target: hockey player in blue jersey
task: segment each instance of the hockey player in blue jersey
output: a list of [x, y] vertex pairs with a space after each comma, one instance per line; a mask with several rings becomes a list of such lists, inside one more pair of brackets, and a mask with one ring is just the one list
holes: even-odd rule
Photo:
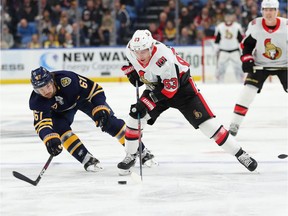
[[[34, 112], [34, 126], [37, 133], [41, 139], [45, 144], [47, 149], [50, 154], [56, 156], [62, 152], [62, 146], [76, 159], [83, 164], [86, 171], [92, 171], [96, 172], [102, 169], [99, 160], [94, 157], [87, 149], [76, 134], [72, 130], [70, 126], [73, 122], [75, 114], [79, 110], [88, 115], [102, 131], [107, 133], [114, 137], [123, 145], [125, 141], [124, 137], [126, 126], [124, 121], [115, 116], [113, 111], [106, 101], [106, 97], [103, 89], [100, 85], [87, 78], [73, 72], [63, 70], [50, 72], [43, 67], [39, 67], [31, 72], [31, 82], [34, 90], [31, 94], [29, 102], [30, 109]], [[144, 149], [142, 162], [145, 163], [155, 157], [147, 150], [143, 144], [142, 148]]]

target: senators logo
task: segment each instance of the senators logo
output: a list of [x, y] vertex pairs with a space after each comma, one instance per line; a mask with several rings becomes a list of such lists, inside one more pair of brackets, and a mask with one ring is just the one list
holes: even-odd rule
[[141, 70], [137, 73], [139, 73], [139, 75], [141, 82], [142, 82], [147, 85], [157, 85], [157, 81], [156, 83], [148, 81], [145, 77], [145, 72]]
[[228, 28], [225, 32], [225, 38], [228, 39], [232, 39], [233, 37], [233, 33], [232, 35], [231, 30], [230, 32]]
[[193, 110], [193, 113], [195, 117], [195, 119], [199, 119], [202, 118], [202, 113], [196, 110]]
[[264, 42], [265, 49], [265, 53], [263, 53], [263, 56], [269, 59], [273, 60], [278, 59], [280, 58], [282, 54], [282, 50], [278, 47], [277, 47], [273, 44], [271, 42], [271, 38], [267, 39]]
[[65, 78], [61, 78], [61, 85], [64, 87], [68, 86], [71, 82], [71, 79], [67, 77], [63, 77]]
[[145, 73], [144, 71], [140, 70], [139, 73], [140, 80], [145, 84], [149, 84], [150, 82], [144, 77]]

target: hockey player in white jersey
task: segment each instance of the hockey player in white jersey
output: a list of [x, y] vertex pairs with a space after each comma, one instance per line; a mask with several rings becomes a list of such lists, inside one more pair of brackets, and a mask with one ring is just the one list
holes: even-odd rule
[[244, 75], [241, 68], [240, 53], [239, 47], [241, 42], [243, 38], [243, 33], [241, 25], [235, 21], [235, 11], [231, 9], [225, 11], [224, 22], [219, 23], [216, 27], [215, 34], [216, 39], [214, 45], [215, 52], [217, 56], [217, 63], [216, 78], [218, 83], [224, 82], [226, 70], [227, 70], [227, 66], [231, 63], [237, 81], [242, 83], [244, 79]]
[[247, 112], [257, 93], [260, 93], [263, 85], [268, 76], [278, 76], [279, 79], [285, 91], [287, 92], [287, 63], [288, 55], [287, 57], [288, 31], [288, 22], [286, 18], [277, 17], [279, 5], [278, 0], [263, 0], [261, 4], [261, 10], [263, 17], [256, 18], [249, 23], [245, 38], [243, 40], [241, 45], [242, 49], [242, 54], [241, 56], [243, 72], [248, 73], [244, 83], [244, 86], [236, 103], [229, 130], [232, 135], [236, 136], [240, 126]]
[[141, 131], [147, 124], [152, 126], [161, 113], [170, 108], [175, 108], [179, 110], [186, 119], [195, 129], [199, 128], [208, 138], [212, 138], [215, 142], [227, 152], [236, 157], [240, 163], [244, 165], [249, 171], [254, 171], [257, 166], [257, 162], [251, 157], [239, 146], [235, 140], [223, 126], [217, 122], [214, 115], [205, 101], [190, 75], [190, 65], [177, 54], [174, 48], [170, 48], [158, 41], [154, 40], [148, 30], [137, 30], [128, 44], [126, 50], [126, 55], [130, 64], [121, 68], [135, 87], [137, 82], [140, 85], [146, 84], [146, 88], [137, 103], [132, 105], [130, 111], [128, 120], [126, 121], [127, 127], [125, 133], [125, 149], [127, 154], [123, 161], [118, 164], [119, 174], [124, 175], [130, 173], [130, 168], [135, 165], [137, 152], [139, 135], [138, 130], [138, 115], [141, 120]]

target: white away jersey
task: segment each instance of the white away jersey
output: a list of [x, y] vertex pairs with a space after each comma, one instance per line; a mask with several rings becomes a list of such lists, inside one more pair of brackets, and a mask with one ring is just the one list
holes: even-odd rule
[[250, 34], [256, 41], [256, 45], [253, 54], [256, 66], [257, 65], [273, 67], [287, 67], [287, 61], [288, 55], [287, 57], [288, 31], [288, 20], [285, 18], [277, 17], [277, 23], [275, 29], [272, 30], [267, 28], [265, 24], [264, 18], [260, 17], [255, 19], [249, 23], [245, 38], [244, 37], [243, 43]]
[[239, 23], [235, 22], [234, 22], [230, 25], [226, 25], [225, 22], [221, 22], [221, 23], [217, 25], [215, 32], [215, 34], [216, 38], [219, 33], [221, 38], [219, 42], [219, 49], [230, 51], [231, 50], [239, 49], [238, 33], [239, 34], [244, 35], [241, 27]]
[[179, 75], [188, 71], [190, 65], [179, 56], [176, 54], [174, 49], [168, 47], [160, 42], [156, 41], [153, 48], [152, 52], [152, 56], [149, 62], [146, 66], [142, 65], [136, 58], [135, 54], [128, 48], [129, 42], [126, 48], [126, 55], [128, 59], [134, 67], [140, 77], [142, 82], [149, 86], [150, 83], [155, 84], [159, 82], [158, 77], [160, 77], [161, 81], [164, 85], [164, 89], [162, 91], [163, 94], [169, 98], [173, 97], [179, 87]]

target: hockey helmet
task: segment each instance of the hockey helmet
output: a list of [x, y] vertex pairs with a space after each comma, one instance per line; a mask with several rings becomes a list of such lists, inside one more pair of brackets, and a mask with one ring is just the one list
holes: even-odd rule
[[261, 9], [266, 8], [274, 8], [278, 9], [279, 8], [279, 4], [278, 0], [263, 0], [261, 4]]
[[235, 10], [232, 8], [228, 8], [230, 9], [225, 9], [224, 12], [225, 15], [234, 15], [235, 14]]
[[226, 9], [224, 12], [224, 16], [225, 14], [224, 19], [225, 23], [230, 25], [231, 24], [235, 21], [235, 10], [231, 8], [230, 9]]
[[48, 70], [43, 67], [40, 67], [36, 69], [31, 71], [31, 82], [34, 89], [35, 90], [40, 88], [46, 85], [51, 82], [53, 82], [53, 78], [51, 74]]
[[155, 40], [153, 38], [150, 31], [148, 30], [138, 30], [133, 34], [132, 38], [129, 43], [129, 47], [131, 51], [139, 51], [147, 49], [149, 49], [149, 51], [151, 51]]

